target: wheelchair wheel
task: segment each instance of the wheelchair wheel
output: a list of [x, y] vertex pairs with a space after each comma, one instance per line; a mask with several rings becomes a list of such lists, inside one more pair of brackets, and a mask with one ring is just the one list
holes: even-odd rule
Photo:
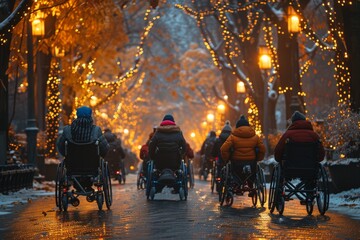
[[108, 164], [107, 162], [103, 162], [102, 174], [103, 180], [103, 190], [105, 197], [105, 203], [108, 210], [110, 210], [110, 208], [112, 204], [112, 189], [110, 173], [109, 171]]
[[306, 199], [306, 208], [308, 215], [312, 215], [314, 203], [314, 201], [310, 199]]
[[139, 181], [138, 189], [145, 189], [146, 187], [146, 181], [144, 177], [142, 176]]
[[257, 164], [256, 181], [256, 185], [257, 193], [261, 207], [263, 207], [266, 201], [266, 184], [264, 174], [262, 168], [258, 165]]
[[96, 194], [96, 199], [99, 211], [100, 209], [101, 211], [103, 206], [104, 200], [104, 195], [102, 191], [98, 191]]
[[258, 198], [258, 194], [256, 189], [252, 189], [254, 190], [250, 190], [250, 193], [252, 191], [253, 193], [252, 198], [251, 196], [252, 200], [253, 206], [256, 207]]
[[184, 162], [185, 161], [182, 161], [181, 165], [182, 173], [183, 171], [182, 178], [182, 186], [179, 190], [179, 194], [180, 193], [180, 189], [183, 188], [184, 192], [184, 196], [183, 200], [187, 201], [188, 191], [188, 178], [187, 167]]
[[277, 205], [280, 180], [280, 165], [278, 164], [276, 164], [273, 169], [271, 179], [269, 192], [268, 207], [270, 211], [270, 213], [273, 213], [274, 210], [276, 205]]
[[68, 208], [69, 200], [67, 194], [68, 193], [62, 193], [61, 196], [62, 196], [61, 198], [61, 202], [63, 210], [64, 211], [66, 212]]
[[328, 177], [324, 168], [322, 165], [320, 165], [318, 174], [317, 185], [317, 191], [316, 200], [318, 209], [321, 215], [324, 215], [327, 210], [328, 210], [329, 202], [329, 198], [328, 181]]
[[216, 163], [214, 160], [213, 163], [211, 175], [211, 193], [215, 192], [214, 191], [215, 184], [216, 180]]
[[226, 170], [226, 166], [224, 166], [221, 170], [220, 175], [221, 179], [220, 177], [220, 181], [218, 185], [218, 192], [219, 202], [221, 202], [222, 194], [222, 189], [224, 185], [225, 174]]
[[285, 204], [285, 200], [283, 196], [280, 196], [280, 194], [278, 194], [277, 199], [276, 208], [280, 215], [282, 215], [284, 210]]
[[150, 197], [151, 198], [149, 199], [154, 200], [156, 190], [155, 187], [152, 187], [150, 191], [150, 195], [149, 193]]
[[224, 203], [224, 201], [226, 206], [231, 206], [233, 203], [233, 194], [229, 191], [230, 179], [230, 166], [228, 163], [225, 167], [225, 172], [224, 181], [222, 185], [221, 191], [220, 206], [223, 206]]
[[184, 188], [180, 187], [179, 192], [179, 196], [181, 201], [186, 200], [185, 197], [185, 193]]
[[189, 188], [194, 188], [195, 179], [194, 178], [194, 172], [193, 163], [191, 159], [188, 163], [189, 164], [188, 167], [188, 173], [189, 179], [188, 184], [189, 182]]
[[149, 161], [148, 165], [148, 169], [147, 174], [148, 178], [146, 184], [146, 196], [148, 200], [150, 196], [150, 192], [152, 188], [152, 184], [153, 172], [153, 161]]
[[64, 161], [63, 161], [58, 164], [58, 165], [56, 173], [55, 188], [55, 198], [56, 206], [60, 209], [58, 210], [62, 211], [62, 200], [61, 196], [62, 192], [62, 188], [64, 179]]

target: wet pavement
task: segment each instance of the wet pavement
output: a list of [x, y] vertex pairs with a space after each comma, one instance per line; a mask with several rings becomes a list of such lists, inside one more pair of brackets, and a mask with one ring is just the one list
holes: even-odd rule
[[360, 239], [360, 221], [330, 210], [323, 217], [319, 214], [315, 205], [313, 215], [308, 217], [305, 206], [300, 205], [298, 200], [286, 202], [284, 215], [270, 214], [266, 203], [264, 207], [253, 208], [250, 198], [245, 195], [235, 197], [233, 207], [219, 207], [217, 194], [212, 194], [210, 190], [210, 182], [196, 181], [195, 188], [190, 190], [187, 201], [180, 201], [178, 195], [171, 194], [169, 190], [155, 196], [154, 202], [146, 199], [144, 190], [137, 190], [135, 182], [135, 175], [129, 175], [126, 185], [113, 184], [113, 204], [110, 210], [99, 211], [95, 202], [89, 204], [84, 197], [80, 197], [80, 203], [78, 207], [69, 206], [68, 212], [60, 212], [55, 206], [55, 197], [43, 197], [24, 205], [16, 206], [13, 210], [13, 214], [0, 216], [0, 239]]

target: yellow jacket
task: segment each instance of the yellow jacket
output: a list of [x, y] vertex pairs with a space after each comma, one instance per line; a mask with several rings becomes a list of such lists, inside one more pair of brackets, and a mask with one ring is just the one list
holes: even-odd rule
[[264, 158], [265, 152], [265, 147], [262, 141], [258, 135], [256, 135], [254, 129], [249, 126], [241, 126], [236, 128], [223, 144], [220, 149], [222, 157], [226, 163], [230, 160], [235, 161], [253, 160], [260, 161]]

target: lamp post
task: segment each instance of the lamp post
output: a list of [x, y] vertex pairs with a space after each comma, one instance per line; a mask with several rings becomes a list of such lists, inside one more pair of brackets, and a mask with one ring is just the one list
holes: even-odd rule
[[35, 115], [35, 100], [34, 87], [35, 83], [34, 72], [33, 44], [33, 36], [41, 36], [44, 32], [44, 23], [40, 18], [32, 21], [34, 22], [30, 22], [30, 17], [27, 23], [27, 49], [28, 47], [27, 59], [28, 67], [27, 71], [28, 85], [28, 114], [27, 125], [25, 129], [26, 134], [27, 138], [27, 153], [28, 163], [31, 164], [36, 165], [37, 149], [37, 134], [39, 130], [37, 126]]
[[299, 62], [299, 58], [298, 45], [297, 36], [301, 29], [299, 22], [299, 18], [294, 9], [290, 5], [287, 12], [288, 14], [287, 18], [288, 24], [288, 31], [290, 34], [290, 50], [291, 58], [290, 62], [291, 76], [293, 76], [292, 85], [292, 93], [290, 107], [292, 113], [296, 111], [301, 111], [302, 109], [300, 104], [300, 100], [298, 95], [300, 91], [300, 85]]
[[264, 89], [263, 116], [263, 131], [266, 150], [265, 159], [267, 159], [268, 154], [269, 150], [268, 131], [268, 79], [269, 76], [268, 71], [271, 71], [270, 70], [272, 66], [271, 62], [271, 58], [269, 50], [266, 46], [259, 46], [259, 67], [262, 71], [264, 74], [263, 78], [264, 84]]

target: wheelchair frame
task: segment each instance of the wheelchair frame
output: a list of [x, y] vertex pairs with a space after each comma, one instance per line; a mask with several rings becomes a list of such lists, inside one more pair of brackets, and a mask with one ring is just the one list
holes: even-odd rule
[[163, 183], [157, 179], [161, 176], [159, 172], [154, 167], [154, 161], [150, 159], [148, 166], [148, 172], [147, 176], [148, 176], [146, 187], [146, 196], [148, 200], [150, 200], [148, 199], [154, 200], [155, 195], [157, 192], [157, 188], [159, 188], [163, 189], [163, 187], [178, 187], [179, 189], [179, 196], [181, 201], [186, 201], [187, 199], [188, 193], [187, 172], [187, 168], [185, 163], [184, 160], [181, 160], [180, 168], [176, 171], [179, 171], [181, 175], [181, 179], [180, 180], [176, 179], [171, 183]]
[[[304, 157], [304, 162], [301, 168], [292, 167], [291, 162], [286, 166], [282, 166], [278, 162], [274, 167], [271, 178], [269, 193], [268, 207], [271, 213], [276, 209], [282, 216], [285, 206], [285, 201], [293, 200], [292, 197], [296, 196], [302, 205], [306, 205], [306, 208], [308, 215], [312, 215], [314, 204], [316, 199], [318, 209], [321, 215], [324, 215], [329, 206], [329, 198], [328, 177], [324, 167], [319, 163], [316, 162], [317, 150], [317, 144], [312, 145], [311, 143], [299, 143], [287, 142], [286, 148], [291, 148], [291, 152], [287, 150], [289, 157], [299, 160], [298, 158]], [[312, 189], [306, 189], [306, 185], [311, 182], [314, 184]], [[296, 144], [299, 146], [299, 150], [294, 150], [294, 146], [288, 145], [289, 144]], [[294, 183], [294, 179], [300, 179], [300, 182]], [[307, 162], [312, 162], [314, 163], [307, 165]], [[308, 152], [306, 152], [306, 148], [308, 148]]]
[[[258, 199], [262, 208], [266, 201], [266, 186], [264, 174], [262, 169], [258, 163], [256, 165], [256, 173], [251, 173], [245, 176], [245, 180], [241, 180], [241, 178], [235, 174], [232, 174], [231, 163], [232, 162], [228, 162], [221, 170], [221, 176], [220, 185], [219, 198], [220, 206], [223, 206], [225, 202], [225, 206], [232, 206], [234, 198], [234, 194], [238, 195], [242, 195], [246, 192], [253, 193], [252, 197], [252, 202], [254, 207], [256, 207]], [[255, 188], [250, 188], [247, 184], [247, 180], [254, 175], [252, 174], [256, 174], [255, 181]]]
[[[55, 191], [55, 202], [60, 211], [67, 211], [69, 203], [76, 207], [80, 204], [79, 196], [86, 196], [87, 202], [92, 202], [96, 200], [99, 210], [102, 210], [104, 199], [107, 209], [110, 209], [112, 202], [112, 191], [110, 174], [108, 164], [99, 154], [99, 145], [98, 141], [89, 143], [74, 143], [66, 140], [65, 145], [65, 159], [58, 164], [56, 176]], [[79, 179], [85, 177], [92, 179], [92, 184], [96, 187], [96, 191], [86, 191], [79, 181]], [[76, 184], [79, 189], [75, 189], [74, 184]]]

